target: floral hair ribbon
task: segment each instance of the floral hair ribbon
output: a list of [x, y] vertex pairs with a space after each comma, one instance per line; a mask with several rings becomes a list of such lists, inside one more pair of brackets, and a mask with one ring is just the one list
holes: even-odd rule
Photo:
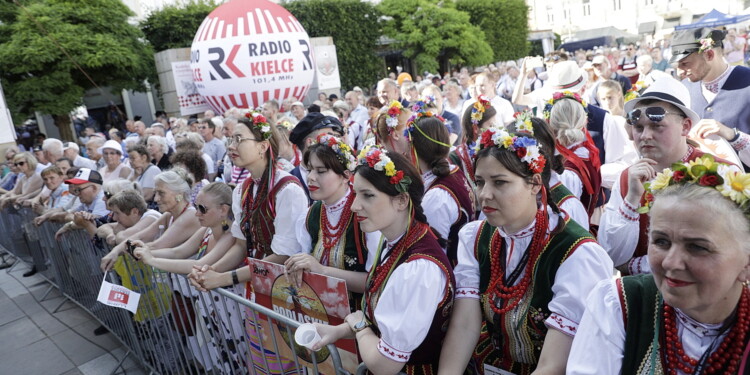
[[431, 96], [426, 96], [428, 97], [421, 98], [412, 105], [411, 109], [413, 113], [408, 120], [406, 127], [404, 130], [404, 135], [412, 142], [412, 134], [415, 129], [423, 136], [434, 143], [446, 147], [450, 148], [450, 145], [437, 140], [427, 135], [417, 124], [422, 118], [429, 117], [435, 117], [444, 123], [445, 121], [442, 117], [425, 108], [436, 100]]
[[526, 110], [514, 113], [515, 123], [515, 128], [516, 132], [522, 133], [526, 133], [532, 136], [534, 135], [532, 120], [532, 115], [530, 111]]
[[386, 124], [388, 128], [389, 133], [398, 126], [398, 116], [401, 114], [403, 107], [399, 101], [393, 100], [389, 105], [386, 111], [387, 118], [386, 119]]
[[472, 105], [471, 116], [471, 124], [478, 126], [479, 122], [483, 117], [483, 115], [487, 108], [491, 107], [491, 102], [483, 95], [479, 95], [476, 102]]
[[571, 99], [576, 101], [580, 103], [583, 107], [585, 112], [588, 113], [587, 104], [578, 93], [574, 93], [570, 91], [564, 91], [562, 92], [557, 92], [553, 93], [552, 98], [547, 101], [543, 110], [543, 115], [545, 120], [549, 120], [551, 114], [552, 106], [560, 100], [567, 99]]
[[672, 164], [671, 168], [667, 168], [660, 172], [652, 182], [644, 184], [646, 191], [644, 197], [644, 205], [638, 209], [638, 213], [646, 213], [650, 211], [654, 200], [654, 193], [673, 185], [692, 183], [701, 186], [718, 190], [721, 194], [739, 206], [745, 212], [750, 202], [750, 174], [741, 172], [734, 166], [717, 162], [712, 155], [706, 154], [697, 159], [687, 162], [680, 162]]
[[245, 113], [245, 117], [251, 120], [252, 124], [256, 128], [261, 132], [263, 140], [266, 140], [272, 137], [271, 127], [266, 118], [261, 114], [259, 110], [256, 110]]
[[353, 151], [350, 146], [337, 137], [332, 135], [323, 133], [318, 136], [315, 143], [322, 144], [332, 149], [336, 154], [339, 161], [348, 171], [354, 171], [356, 164], [356, 160], [353, 154]]
[[376, 146], [366, 146], [360, 153], [358, 157], [358, 165], [365, 165], [378, 171], [382, 171], [389, 179], [389, 183], [395, 186], [396, 190], [401, 193], [408, 193], [408, 188], [412, 181], [410, 177], [405, 175], [403, 171], [397, 171], [393, 162], [387, 155], [387, 151]]
[[514, 152], [521, 161], [527, 163], [530, 171], [534, 173], [542, 173], [547, 160], [540, 152], [540, 146], [535, 138], [517, 134], [512, 134], [501, 128], [491, 127], [483, 132], [480, 137], [479, 150], [491, 147], [505, 148]]

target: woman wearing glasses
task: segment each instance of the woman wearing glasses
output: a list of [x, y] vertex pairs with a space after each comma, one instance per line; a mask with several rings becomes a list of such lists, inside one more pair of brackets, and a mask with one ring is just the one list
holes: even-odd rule
[[14, 165], [18, 171], [18, 175], [14, 189], [0, 198], [0, 209], [4, 208], [10, 204], [13, 204], [33, 197], [40, 193], [43, 185], [43, 181], [40, 175], [36, 174], [35, 170], [38, 163], [35, 157], [30, 152], [22, 152], [14, 156], [13, 161]]
[[[200, 224], [193, 212], [195, 208], [190, 205], [189, 198], [192, 181], [185, 170], [177, 168], [159, 174], [155, 178], [155, 201], [159, 206], [159, 210], [162, 214], [161, 218], [143, 230], [131, 236], [129, 240], [140, 240], [155, 248], [167, 248], [175, 246], [185, 241], [193, 234], [198, 231]], [[106, 271], [112, 267], [118, 256], [126, 250], [125, 240], [113, 248], [101, 261], [101, 268]]]
[[122, 162], [122, 150], [121, 146], [117, 141], [109, 140], [101, 147], [98, 150], [105, 162], [105, 166], [99, 169], [99, 172], [102, 176], [103, 181], [106, 182], [118, 179], [126, 179], [130, 176], [132, 169]]

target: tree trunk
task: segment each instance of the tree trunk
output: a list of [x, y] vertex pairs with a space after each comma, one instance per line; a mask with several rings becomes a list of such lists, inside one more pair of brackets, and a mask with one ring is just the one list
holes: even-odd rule
[[62, 141], [76, 141], [77, 137], [76, 138], [71, 129], [71, 123], [69, 115], [65, 114], [66, 115], [52, 115], [55, 125], [59, 128], [60, 136]]

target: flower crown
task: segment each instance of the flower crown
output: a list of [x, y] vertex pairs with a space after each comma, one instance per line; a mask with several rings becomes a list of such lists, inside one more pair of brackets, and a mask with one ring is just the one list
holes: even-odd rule
[[638, 213], [648, 213], [653, 204], [654, 197], [653, 193], [673, 185], [690, 183], [709, 188], [714, 188], [745, 211], [750, 203], [750, 174], [741, 172], [733, 166], [727, 164], [716, 162], [712, 155], [706, 154], [692, 161], [674, 163], [670, 168], [666, 168], [658, 174], [652, 182], [643, 185], [646, 189], [644, 205], [638, 209]]
[[516, 132], [521, 133], [526, 133], [532, 136], [534, 135], [532, 120], [532, 115], [530, 111], [526, 110], [514, 113], [515, 123], [515, 128]]
[[389, 179], [390, 184], [395, 185], [396, 190], [401, 193], [405, 193], [408, 192], [408, 187], [412, 182], [410, 176], [405, 176], [403, 171], [397, 171], [393, 162], [387, 155], [387, 151], [376, 146], [366, 146], [360, 153], [358, 157], [358, 165], [366, 165], [378, 171], [383, 171]]
[[348, 171], [354, 171], [356, 164], [356, 160], [353, 154], [353, 151], [350, 146], [345, 143], [339, 138], [332, 135], [323, 133], [318, 136], [315, 143], [322, 144], [332, 149], [336, 154], [339, 161]]
[[585, 112], [588, 113], [587, 104], [578, 93], [574, 93], [570, 91], [565, 91], [561, 92], [557, 92], [553, 93], [552, 98], [547, 101], [543, 110], [543, 115], [545, 120], [549, 120], [551, 113], [552, 108], [559, 100], [566, 99], [572, 99], [580, 103], [583, 107]]
[[491, 107], [491, 102], [483, 95], [479, 95], [476, 102], [473, 104], [471, 114], [471, 124], [478, 126], [479, 121], [483, 118], [483, 115], [487, 108]]
[[417, 122], [426, 117], [435, 117], [444, 123], [445, 119], [431, 111], [424, 109], [435, 101], [434, 96], [428, 96], [421, 98], [412, 105], [411, 109], [413, 113], [407, 121], [406, 127], [404, 130], [404, 136], [412, 142], [412, 137], [411, 135], [415, 129], [421, 133], [427, 139], [437, 144], [450, 148], [450, 145], [434, 139], [423, 132], [422, 129], [417, 126]]
[[293, 130], [294, 126], [295, 125], [291, 123], [291, 121], [285, 119], [285, 120], [279, 122], [276, 124], [282, 126], [288, 131], [289, 131]]
[[266, 140], [272, 137], [271, 127], [266, 118], [261, 114], [259, 110], [250, 111], [245, 113], [245, 117], [251, 120], [254, 127], [258, 129], [261, 132], [263, 140]]
[[402, 104], [396, 100], [392, 100], [387, 109], [386, 114], [389, 118], [386, 118], [386, 124], [388, 128], [389, 133], [398, 126], [398, 117], [401, 113], [403, 108]]
[[492, 127], [482, 132], [479, 143], [479, 150], [491, 147], [505, 148], [511, 151], [514, 151], [520, 160], [527, 163], [531, 172], [535, 173], [542, 173], [547, 160], [540, 152], [541, 147], [535, 138], [516, 134], [512, 134], [501, 128]]

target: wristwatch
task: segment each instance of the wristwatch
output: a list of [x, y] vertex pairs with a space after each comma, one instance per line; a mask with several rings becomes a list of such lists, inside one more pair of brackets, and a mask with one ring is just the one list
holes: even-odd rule
[[364, 319], [360, 321], [354, 324], [355, 325], [351, 327], [354, 332], [357, 333], [369, 327], [371, 325]]

